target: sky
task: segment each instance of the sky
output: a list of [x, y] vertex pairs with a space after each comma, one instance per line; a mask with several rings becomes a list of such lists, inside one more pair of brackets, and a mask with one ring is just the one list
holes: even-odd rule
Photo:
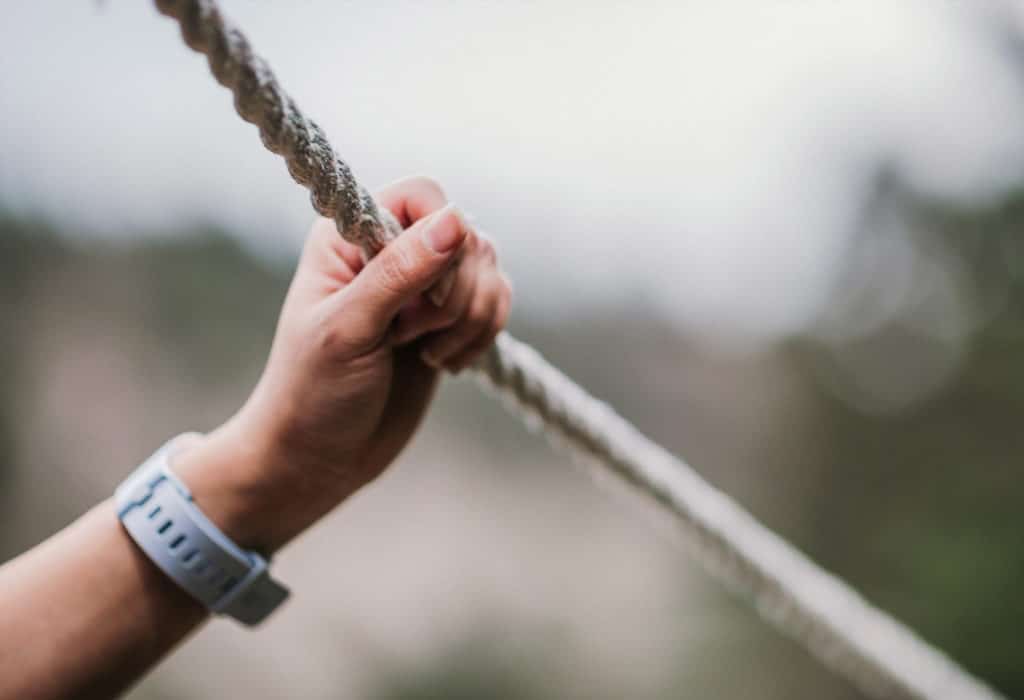
[[[925, 192], [969, 202], [993, 196], [1024, 176], [1024, 73], [1012, 64], [999, 37], [1022, 31], [1024, 16], [1016, 2], [929, 0], [702, 1], [663, 3], [338, 2], [314, 0], [293, 3], [234, 0], [222, 3], [307, 113], [319, 122], [356, 173], [371, 189], [407, 174], [433, 175], [498, 245], [525, 309], [557, 315], [602, 306], [663, 315], [684, 330], [771, 341], [808, 326], [829, 302], [876, 173], [888, 166]], [[145, 3], [41, 1], [8, 7], [1, 30], [0, 202], [17, 210], [42, 212], [76, 236], [138, 237], [203, 221], [224, 226], [263, 254], [294, 256], [312, 214], [305, 194], [233, 111], [228, 93], [212, 80], [201, 58], [184, 47], [173, 23]]]

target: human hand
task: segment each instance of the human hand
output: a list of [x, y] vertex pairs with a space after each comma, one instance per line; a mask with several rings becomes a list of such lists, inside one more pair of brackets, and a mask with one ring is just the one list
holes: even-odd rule
[[[190, 488], [201, 509], [241, 545], [273, 552], [386, 468], [409, 441], [423, 417], [436, 387], [439, 369], [460, 372], [489, 347], [506, 322], [511, 302], [510, 286], [499, 268], [492, 245], [473, 231], [434, 181], [411, 177], [379, 192], [378, 201], [393, 213], [407, 230], [365, 265], [359, 249], [340, 238], [332, 222], [322, 218], [313, 225], [281, 313], [268, 364], [246, 405], [223, 426], [189, 446], [175, 462], [174, 469]], [[443, 300], [428, 300], [426, 294], [455, 265], [454, 279]]]

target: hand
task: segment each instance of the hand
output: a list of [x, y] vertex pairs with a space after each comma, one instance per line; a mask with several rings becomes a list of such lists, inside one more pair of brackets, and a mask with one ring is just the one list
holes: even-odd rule
[[[511, 301], [510, 286], [499, 270], [492, 245], [474, 232], [436, 183], [419, 177], [399, 182], [378, 194], [378, 201], [392, 211], [407, 230], [366, 265], [358, 248], [341, 239], [330, 220], [322, 219], [313, 224], [283, 308], [267, 367], [246, 405], [220, 428], [188, 447], [174, 463], [175, 472], [190, 486], [200, 508], [241, 545], [271, 553], [388, 467], [414, 434], [433, 395], [440, 369], [459, 372], [486, 350], [506, 323]], [[445, 298], [429, 300], [426, 293], [437, 285]]]

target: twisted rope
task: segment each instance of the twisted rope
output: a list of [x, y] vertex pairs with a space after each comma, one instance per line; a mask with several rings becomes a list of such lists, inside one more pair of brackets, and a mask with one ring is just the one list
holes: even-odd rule
[[[476, 367], [479, 379], [537, 429], [581, 459], [614, 473], [676, 517], [700, 564], [732, 591], [749, 599], [764, 619], [792, 638], [825, 664], [874, 698], [993, 700], [1000, 696], [900, 623], [868, 603], [846, 584], [828, 573], [753, 518], [735, 502], [703, 480], [690, 466], [650, 440], [605, 404], [596, 400], [528, 346], [503, 333]], [[233, 92], [236, 110], [243, 119], [257, 126], [265, 147], [284, 157], [292, 177], [310, 190], [313, 209], [336, 222], [339, 233], [371, 257], [402, 230], [398, 223], [356, 180], [350, 168], [336, 155], [319, 125], [305, 117], [240, 31], [221, 14], [214, 0], [155, 0], [159, 11], [178, 20], [186, 44], [206, 56], [215, 79]]]

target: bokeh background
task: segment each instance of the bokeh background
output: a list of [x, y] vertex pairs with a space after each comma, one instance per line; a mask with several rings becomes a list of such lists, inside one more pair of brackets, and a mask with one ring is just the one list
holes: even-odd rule
[[[1024, 11], [1017, 2], [940, 0], [765, 2], [584, 3], [225, 1], [224, 5], [366, 183], [376, 186], [410, 173], [432, 174], [496, 241], [518, 292], [511, 329], [809, 554], [1011, 697], [1023, 697], [1024, 557], [1024, 318]], [[288, 278], [311, 214], [305, 194], [232, 111], [229, 97], [150, 3], [45, 1], [6, 6], [0, 41], [0, 560], [15, 556], [78, 516], [172, 433], [213, 427], [239, 405], [259, 374]], [[641, 505], [603, 489], [462, 380], [448, 381], [428, 423], [397, 467], [280, 555], [276, 571], [295, 591], [288, 608], [255, 633], [213, 622], [132, 692], [131, 698], [351, 698], [378, 700], [453, 698], [858, 698], [858, 694], [712, 584]]]

